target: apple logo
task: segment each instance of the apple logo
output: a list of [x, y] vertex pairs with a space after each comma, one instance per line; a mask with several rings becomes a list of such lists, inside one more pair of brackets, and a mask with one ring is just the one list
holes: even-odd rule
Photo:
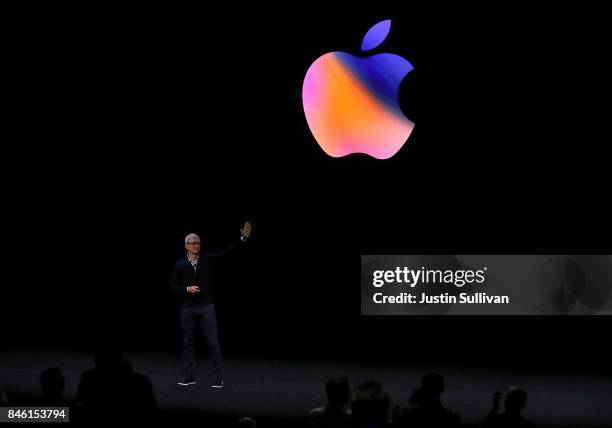
[[[341, 157], [355, 153], [363, 153], [378, 159], [388, 159], [397, 153], [408, 139], [414, 127], [414, 123], [407, 118], [400, 109], [398, 97], [399, 87], [402, 80], [414, 67], [404, 58], [391, 53], [381, 53], [362, 58], [343, 52], [330, 52], [321, 56], [312, 63], [305, 76], [302, 91], [302, 101], [307, 122], [315, 139], [326, 154], [333, 157]], [[386, 20], [378, 23], [370, 28], [364, 37], [361, 46], [361, 52], [369, 51], [380, 45], [388, 35], [392, 20]]]

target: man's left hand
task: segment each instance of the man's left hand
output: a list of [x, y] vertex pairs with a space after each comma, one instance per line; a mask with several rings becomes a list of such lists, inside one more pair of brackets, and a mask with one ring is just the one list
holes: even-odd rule
[[252, 226], [250, 222], [248, 221], [246, 221], [244, 227], [240, 229], [241, 231], [241, 236], [245, 239], [249, 238], [250, 234], [251, 234]]

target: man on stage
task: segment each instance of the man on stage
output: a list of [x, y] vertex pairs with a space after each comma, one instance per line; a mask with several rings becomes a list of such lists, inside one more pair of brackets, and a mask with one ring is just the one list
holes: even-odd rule
[[228, 253], [238, 245], [248, 239], [251, 233], [251, 223], [247, 221], [241, 231], [240, 239], [235, 241], [230, 247], [220, 253], [208, 253], [200, 254], [201, 242], [199, 236], [193, 232], [185, 237], [185, 248], [188, 254], [175, 264], [170, 283], [171, 290], [181, 296], [181, 326], [183, 338], [183, 352], [184, 372], [183, 376], [177, 383], [184, 386], [196, 384], [194, 342], [196, 325], [200, 322], [210, 353], [210, 357], [212, 364], [212, 388], [223, 388], [223, 375], [222, 370], [223, 360], [218, 335], [217, 321], [213, 296], [211, 263], [214, 258]]

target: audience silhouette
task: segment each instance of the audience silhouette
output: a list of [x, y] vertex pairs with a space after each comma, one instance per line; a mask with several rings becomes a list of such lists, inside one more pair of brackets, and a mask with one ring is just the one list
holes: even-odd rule
[[489, 413], [483, 420], [483, 426], [487, 428], [526, 427], [535, 427], [534, 423], [520, 415], [527, 402], [527, 392], [519, 388], [510, 388], [506, 395], [505, 404], [505, 412], [499, 415], [499, 404], [503, 395], [502, 391], [496, 391], [493, 397], [493, 406]]
[[64, 407], [68, 407], [72, 404], [64, 398], [64, 389], [65, 385], [63, 373], [59, 368], [46, 368], [41, 374], [41, 385], [44, 396], [45, 397], [43, 402], [45, 406]]
[[[75, 401], [69, 401], [64, 396], [65, 383], [62, 371], [55, 366], [41, 371], [40, 380], [44, 398], [40, 404], [49, 407], [71, 407], [71, 418], [97, 423], [120, 419], [147, 422], [160, 413], [151, 382], [145, 375], [134, 372], [131, 364], [123, 358], [121, 350], [111, 342], [105, 342], [94, 352], [95, 368], [82, 373]], [[461, 418], [459, 414], [444, 407], [441, 402], [441, 396], [445, 389], [445, 380], [440, 374], [431, 372], [423, 375], [420, 386], [414, 389], [405, 408], [395, 406], [389, 419], [391, 398], [380, 381], [372, 380], [360, 385], [350, 395], [349, 380], [343, 376], [329, 379], [325, 386], [327, 404], [310, 410], [307, 415], [307, 425], [312, 428], [380, 428], [390, 426], [412, 428], [434, 427], [439, 428], [460, 426]], [[513, 387], [505, 395], [504, 412], [500, 414], [500, 403], [505, 394], [499, 390], [494, 393], [492, 407], [482, 422], [483, 428], [536, 427], [535, 423], [520, 415], [526, 405], [528, 396], [525, 390]], [[239, 426], [257, 427], [256, 421], [250, 417], [242, 417], [232, 423]], [[9, 406], [7, 395], [0, 386], [0, 406]]]
[[255, 420], [253, 418], [249, 417], [242, 417], [238, 419], [237, 424], [240, 427], [249, 427], [256, 428], [257, 425]]
[[338, 377], [329, 380], [326, 385], [326, 391], [328, 402], [325, 406], [312, 409], [308, 414], [308, 422], [310, 427], [315, 428], [327, 428], [336, 427], [340, 428], [352, 426], [352, 412], [348, 406], [349, 396], [349, 384], [346, 377]]
[[443, 377], [437, 373], [429, 373], [422, 377], [421, 386], [412, 393], [409, 406], [402, 411], [397, 425], [404, 427], [412, 427], [416, 428], [425, 427], [456, 427], [460, 425], [460, 415], [443, 407], [441, 403], [440, 396], [444, 392], [445, 386]]
[[76, 401], [81, 403], [89, 416], [104, 419], [113, 419], [120, 415], [130, 418], [141, 419], [152, 415], [158, 408], [156, 399], [154, 395], [151, 382], [146, 376], [136, 373], [131, 369], [131, 365], [125, 361], [119, 348], [111, 342], [106, 342], [95, 351], [94, 358], [97, 367], [83, 373], [77, 391]]
[[379, 428], [387, 425], [389, 409], [391, 402], [390, 395], [385, 391], [382, 382], [372, 380], [361, 385], [354, 391], [351, 401], [351, 407], [355, 427], [360, 428]]

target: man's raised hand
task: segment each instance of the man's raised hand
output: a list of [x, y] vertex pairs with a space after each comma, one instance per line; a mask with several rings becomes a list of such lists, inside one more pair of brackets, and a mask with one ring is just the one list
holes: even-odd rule
[[250, 234], [251, 234], [252, 226], [250, 222], [248, 221], [246, 221], [244, 227], [240, 229], [241, 233], [241, 236], [245, 239], [249, 238]]

